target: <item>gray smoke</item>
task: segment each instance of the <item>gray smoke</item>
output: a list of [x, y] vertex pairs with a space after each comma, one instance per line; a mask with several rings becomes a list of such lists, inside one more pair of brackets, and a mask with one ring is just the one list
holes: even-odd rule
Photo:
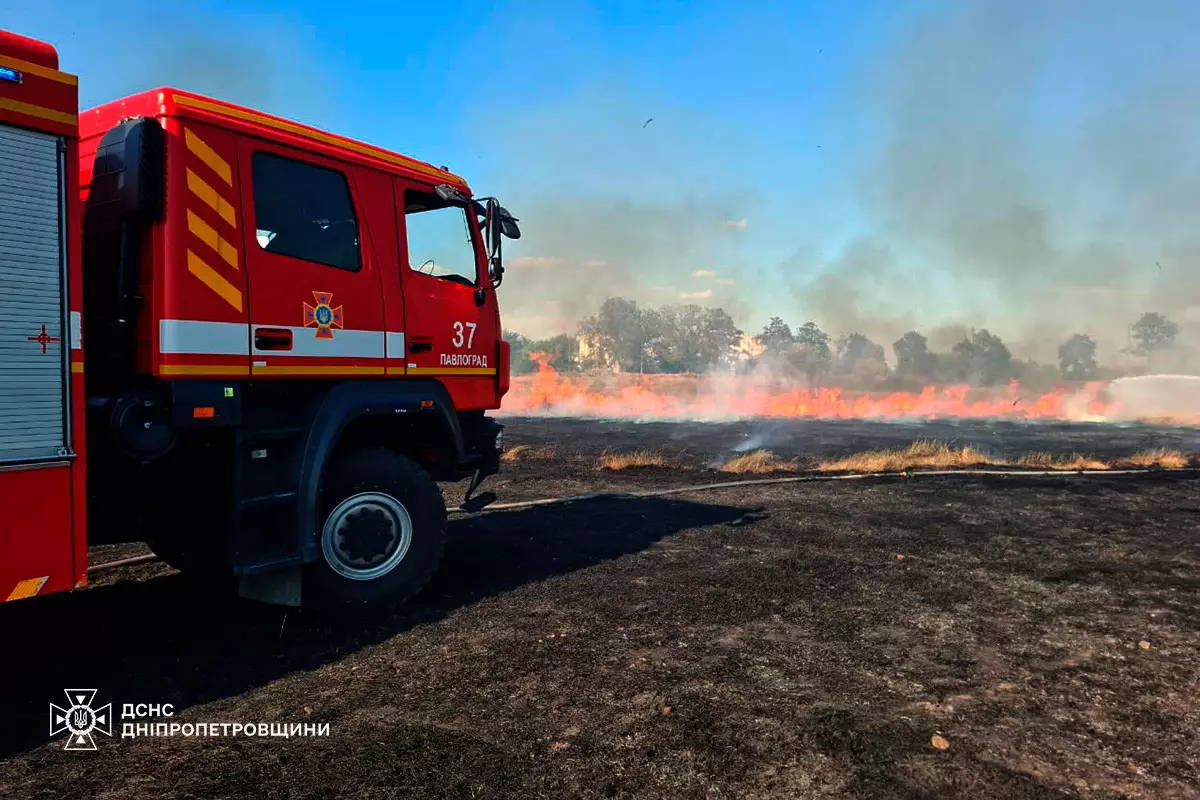
[[[224, 12], [194, 7], [173, 9], [151, 0], [128, 0], [117, 19], [108, 6], [68, 6], [60, 0], [49, 0], [43, 8], [27, 10], [29, 17], [70, 21], [48, 23], [40, 34], [60, 45], [65, 69], [80, 72], [81, 105], [86, 108], [131, 94], [166, 86], [196, 92], [344, 133], [337, 83], [338, 62], [324, 59], [317, 31], [282, 15]], [[39, 33], [39, 26], [31, 24], [30, 32]]]
[[[1145, 311], [1161, 311], [1184, 327], [1181, 340], [1196, 340], [1200, 313], [1200, 232], [1193, 217], [1200, 204], [1200, 85], [1194, 80], [1198, 59], [1193, 34], [1200, 19], [1200, 5], [1184, 2], [1163, 2], [962, 0], [905, 28], [873, 61], [847, 102], [847, 113], [868, 113], [884, 136], [882, 149], [855, 178], [871, 235], [813, 280], [792, 283], [797, 303], [831, 331], [861, 330], [887, 344], [909, 327], [986, 327], [1006, 337], [1015, 355], [1053, 361], [1057, 345], [1073, 332], [1091, 333], [1106, 361], [1127, 344], [1127, 326]], [[780, 272], [795, 276], [794, 263]]]
[[728, 146], [714, 121], [683, 108], [642, 97], [621, 86], [598, 85], [534, 109], [509, 109], [489, 117], [502, 162], [520, 167], [504, 176], [504, 203], [525, 222], [522, 239], [506, 248], [510, 286], [503, 299], [506, 326], [536, 336], [570, 330], [608, 296], [622, 296], [650, 306], [686, 302], [720, 305], [732, 314], [744, 309], [727, 265], [737, 258], [745, 224], [743, 210], [751, 188], [739, 194], [736, 180], [719, 174], [707, 154]]

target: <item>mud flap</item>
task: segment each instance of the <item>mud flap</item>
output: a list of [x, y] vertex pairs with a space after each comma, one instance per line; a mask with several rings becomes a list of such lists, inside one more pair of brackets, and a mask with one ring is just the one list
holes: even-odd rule
[[238, 594], [241, 598], [277, 605], [296, 607], [301, 606], [302, 586], [302, 568], [298, 566], [290, 566], [265, 572], [242, 575], [239, 579]]

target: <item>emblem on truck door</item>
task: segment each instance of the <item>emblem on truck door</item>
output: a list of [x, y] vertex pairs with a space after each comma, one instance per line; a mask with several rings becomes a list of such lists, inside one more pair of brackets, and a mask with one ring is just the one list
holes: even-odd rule
[[332, 307], [332, 293], [314, 291], [313, 295], [316, 302], [316, 306], [310, 305], [306, 301], [303, 305], [305, 320], [304, 327], [315, 326], [317, 330], [314, 338], [333, 338], [332, 328], [344, 328], [343, 321], [343, 306]]

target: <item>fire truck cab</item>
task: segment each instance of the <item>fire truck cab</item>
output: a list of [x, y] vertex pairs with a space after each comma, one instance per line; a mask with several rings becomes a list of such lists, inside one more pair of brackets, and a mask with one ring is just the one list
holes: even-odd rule
[[[26, 149], [0, 148], [0, 287], [6, 287], [11, 310], [0, 322], [0, 369], [11, 394], [0, 406], [0, 456], [9, 463], [0, 490], [26, 523], [0, 531], [0, 553], [71, 516], [76, 522], [69, 582], [82, 584], [87, 542], [145, 541], [168, 563], [184, 571], [235, 578], [245, 596], [291, 604], [329, 605], [409, 597], [427, 581], [441, 557], [447, 512], [437, 482], [470, 479], [468, 495], [499, 465], [500, 427], [486, 412], [497, 408], [508, 387], [509, 366], [495, 291], [504, 276], [499, 241], [519, 236], [516, 220], [493, 199], [475, 199], [463, 178], [439, 167], [297, 123], [189, 92], [161, 87], [80, 113], [77, 158], [70, 156], [74, 131], [36, 132], [4, 120], [0, 132]], [[59, 473], [58, 500], [28, 495], [29, 475]], [[0, 62], [33, 77], [52, 69], [8, 54]], [[67, 491], [86, 453], [86, 497]], [[28, 175], [38, 191], [14, 185], [13, 176]], [[34, 438], [34, 421], [61, 436]], [[0, 580], [13, 577], [0, 558]]]

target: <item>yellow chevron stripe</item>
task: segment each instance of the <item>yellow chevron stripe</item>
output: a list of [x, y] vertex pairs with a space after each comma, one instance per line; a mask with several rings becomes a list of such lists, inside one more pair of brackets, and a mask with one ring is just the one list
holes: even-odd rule
[[43, 576], [20, 581], [7, 597], [5, 601], [11, 601], [23, 599], [36, 595], [48, 580], [48, 576]]
[[219, 254], [225, 262], [235, 269], [239, 269], [238, 258], [238, 252], [235, 246], [223, 239], [214, 229], [201, 219], [192, 211], [188, 209], [187, 214], [188, 229], [200, 239]]
[[237, 229], [237, 221], [234, 207], [218, 194], [215, 190], [190, 168], [186, 170], [188, 189], [203, 202], [211, 208], [227, 223], [233, 228]]
[[69, 114], [41, 106], [0, 97], [0, 110], [12, 111], [29, 116], [47, 120], [61, 124], [73, 126], [77, 124], [77, 115]]
[[201, 161], [211, 169], [228, 185], [232, 186], [232, 172], [230, 164], [223, 159], [207, 144], [189, 129], [185, 129], [185, 140], [187, 148]]
[[243, 309], [243, 297], [241, 291], [189, 249], [187, 253], [188, 263], [188, 270], [240, 313]]
[[73, 86], [77, 86], [78, 82], [77, 76], [54, 69], [35, 64], [27, 61], [4, 55], [0, 55], [0, 66], [8, 67], [23, 73], [40, 77]]

